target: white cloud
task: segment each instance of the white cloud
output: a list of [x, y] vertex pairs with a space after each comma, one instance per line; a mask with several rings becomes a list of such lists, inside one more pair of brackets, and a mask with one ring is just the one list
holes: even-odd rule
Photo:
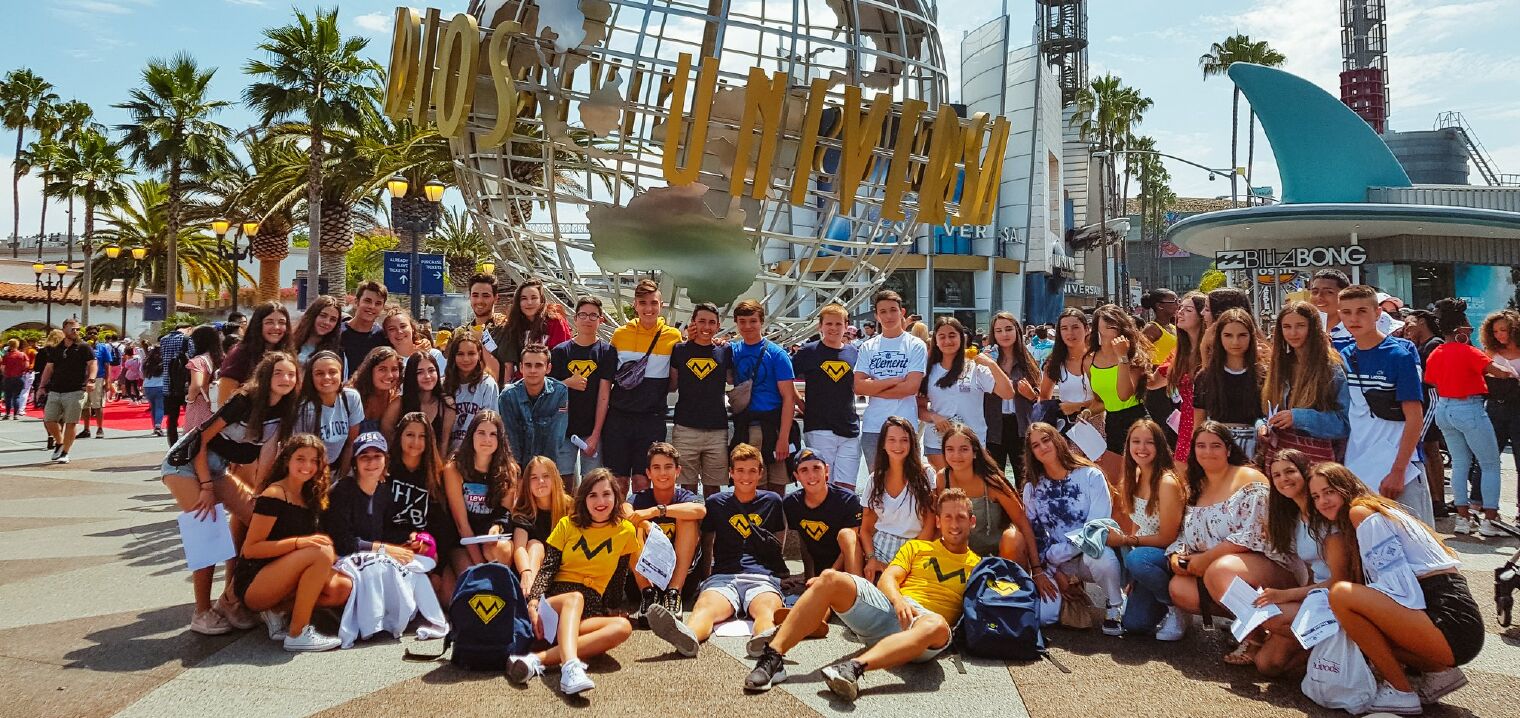
[[360, 30], [367, 33], [383, 33], [390, 32], [394, 22], [394, 13], [380, 12], [372, 12], [355, 16], [352, 23]]
[[227, 4], [241, 6], [265, 6], [267, 3], [263, 0], [224, 0]]

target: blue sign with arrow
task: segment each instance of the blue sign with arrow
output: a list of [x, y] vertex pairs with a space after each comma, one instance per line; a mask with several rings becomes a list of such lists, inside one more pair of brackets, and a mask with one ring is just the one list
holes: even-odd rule
[[[411, 294], [410, 285], [410, 253], [403, 251], [386, 251], [383, 258], [384, 270], [384, 283], [388, 292], [398, 294]], [[441, 295], [445, 292], [443, 278], [446, 271], [443, 254], [426, 253], [419, 255], [419, 269], [417, 279], [421, 294], [427, 296]]]

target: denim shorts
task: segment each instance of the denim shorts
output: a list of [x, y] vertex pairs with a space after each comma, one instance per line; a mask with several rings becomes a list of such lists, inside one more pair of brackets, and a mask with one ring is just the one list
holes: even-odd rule
[[[863, 577], [851, 576], [855, 583], [857, 596], [854, 604], [839, 615], [840, 620], [869, 646], [904, 630], [889, 600], [878, 588]], [[911, 662], [926, 662], [934, 659], [950, 645], [948, 641], [944, 646], [927, 648]], [[913, 624], [930, 612], [911, 598], [905, 596], [904, 600], [908, 602], [914, 611]]]
[[[203, 446], [201, 450], [206, 456], [210, 474], [209, 479], [213, 481], [219, 480], [225, 477], [229, 465], [225, 458]], [[197, 474], [193, 462], [189, 465], [179, 466], [171, 464], [166, 457], [159, 467], [163, 476], [183, 476], [197, 478]]]
[[746, 615], [754, 599], [767, 593], [775, 593], [779, 599], [782, 595], [780, 580], [776, 577], [759, 574], [714, 574], [701, 584], [699, 593], [713, 591], [727, 599], [737, 618]]
[[575, 477], [583, 476], [598, 468], [601, 468], [602, 451], [599, 445], [597, 455], [588, 457], [572, 442], [567, 439], [561, 442], [559, 449], [555, 458], [557, 469], [561, 475]]

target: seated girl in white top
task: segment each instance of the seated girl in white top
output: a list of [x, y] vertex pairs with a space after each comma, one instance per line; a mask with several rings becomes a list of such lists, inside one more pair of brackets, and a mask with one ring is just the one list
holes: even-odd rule
[[1106, 598], [1106, 612], [1102, 627], [1104, 633], [1113, 636], [1121, 635], [1123, 595], [1120, 559], [1113, 549], [1104, 545], [1097, 559], [1085, 553], [1067, 536], [1080, 531], [1091, 521], [1111, 518], [1112, 500], [1106, 478], [1091, 462], [1073, 453], [1066, 440], [1051, 424], [1036, 422], [1030, 426], [1025, 459], [1030, 473], [1023, 490], [1023, 498], [1040, 556], [1034, 565], [1036, 585], [1045, 600], [1040, 602], [1040, 621], [1047, 625], [1055, 623], [1060, 616], [1061, 592], [1080, 590], [1083, 581], [1098, 583]]
[[1309, 655], [1290, 628], [1306, 598], [1316, 589], [1328, 589], [1334, 581], [1348, 580], [1351, 568], [1350, 557], [1342, 537], [1333, 531], [1323, 536], [1312, 535], [1310, 527], [1314, 509], [1309, 499], [1308, 480], [1313, 462], [1309, 455], [1296, 449], [1277, 450], [1269, 468], [1271, 475], [1271, 492], [1268, 504], [1267, 534], [1269, 543], [1276, 554], [1295, 557], [1296, 587], [1283, 589], [1270, 588], [1263, 590], [1255, 605], [1276, 604], [1282, 613], [1268, 620], [1262, 627], [1266, 634], [1265, 640], [1255, 656], [1255, 665], [1261, 673], [1270, 677], [1302, 674]]
[[929, 471], [918, 451], [918, 442], [912, 421], [892, 415], [883, 424], [871, 481], [871, 489], [864, 502], [860, 535], [861, 543], [869, 552], [865, 567], [866, 578], [874, 582], [892, 561], [903, 544], [911, 539], [934, 540], [936, 527], [930, 516], [933, 490]]
[[[1483, 620], [1459, 569], [1460, 562], [1430, 528], [1412, 517], [1401, 505], [1370, 492], [1358, 477], [1340, 464], [1322, 463], [1315, 467], [1309, 480], [1310, 494], [1316, 509], [1316, 532], [1323, 534], [1334, 529], [1345, 539], [1352, 566], [1350, 579], [1332, 584], [1329, 602], [1339, 623], [1384, 680], [1367, 712], [1420, 713], [1422, 703], [1431, 704], [1468, 682], [1458, 667], [1474, 659], [1481, 649], [1485, 638]], [[1412, 681], [1405, 670], [1421, 673]]]
[[1122, 626], [1126, 633], [1153, 635], [1160, 641], [1179, 641], [1184, 634], [1186, 615], [1171, 604], [1166, 551], [1180, 533], [1185, 503], [1183, 482], [1176, 474], [1166, 434], [1160, 425], [1149, 419], [1142, 419], [1132, 424], [1126, 436], [1126, 449], [1120, 477], [1115, 515], [1122, 528], [1108, 533], [1107, 544], [1116, 549], [1124, 549], [1123, 560], [1130, 583]]

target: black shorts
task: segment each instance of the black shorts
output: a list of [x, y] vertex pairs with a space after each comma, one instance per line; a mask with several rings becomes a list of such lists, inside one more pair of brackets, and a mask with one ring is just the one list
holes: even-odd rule
[[1144, 402], [1116, 412], [1108, 412], [1104, 418], [1107, 450], [1121, 457], [1125, 455], [1127, 434], [1130, 428], [1136, 422], [1149, 416]]
[[1432, 575], [1419, 580], [1426, 603], [1426, 613], [1445, 638], [1453, 654], [1455, 666], [1461, 666], [1473, 660], [1481, 650], [1485, 639], [1485, 631], [1482, 616], [1471, 594], [1465, 577], [1455, 573]]
[[666, 428], [663, 415], [632, 414], [614, 410], [608, 410], [601, 439], [602, 464], [616, 476], [627, 477], [646, 472], [648, 459], [647, 452], [652, 443], [666, 440]]

